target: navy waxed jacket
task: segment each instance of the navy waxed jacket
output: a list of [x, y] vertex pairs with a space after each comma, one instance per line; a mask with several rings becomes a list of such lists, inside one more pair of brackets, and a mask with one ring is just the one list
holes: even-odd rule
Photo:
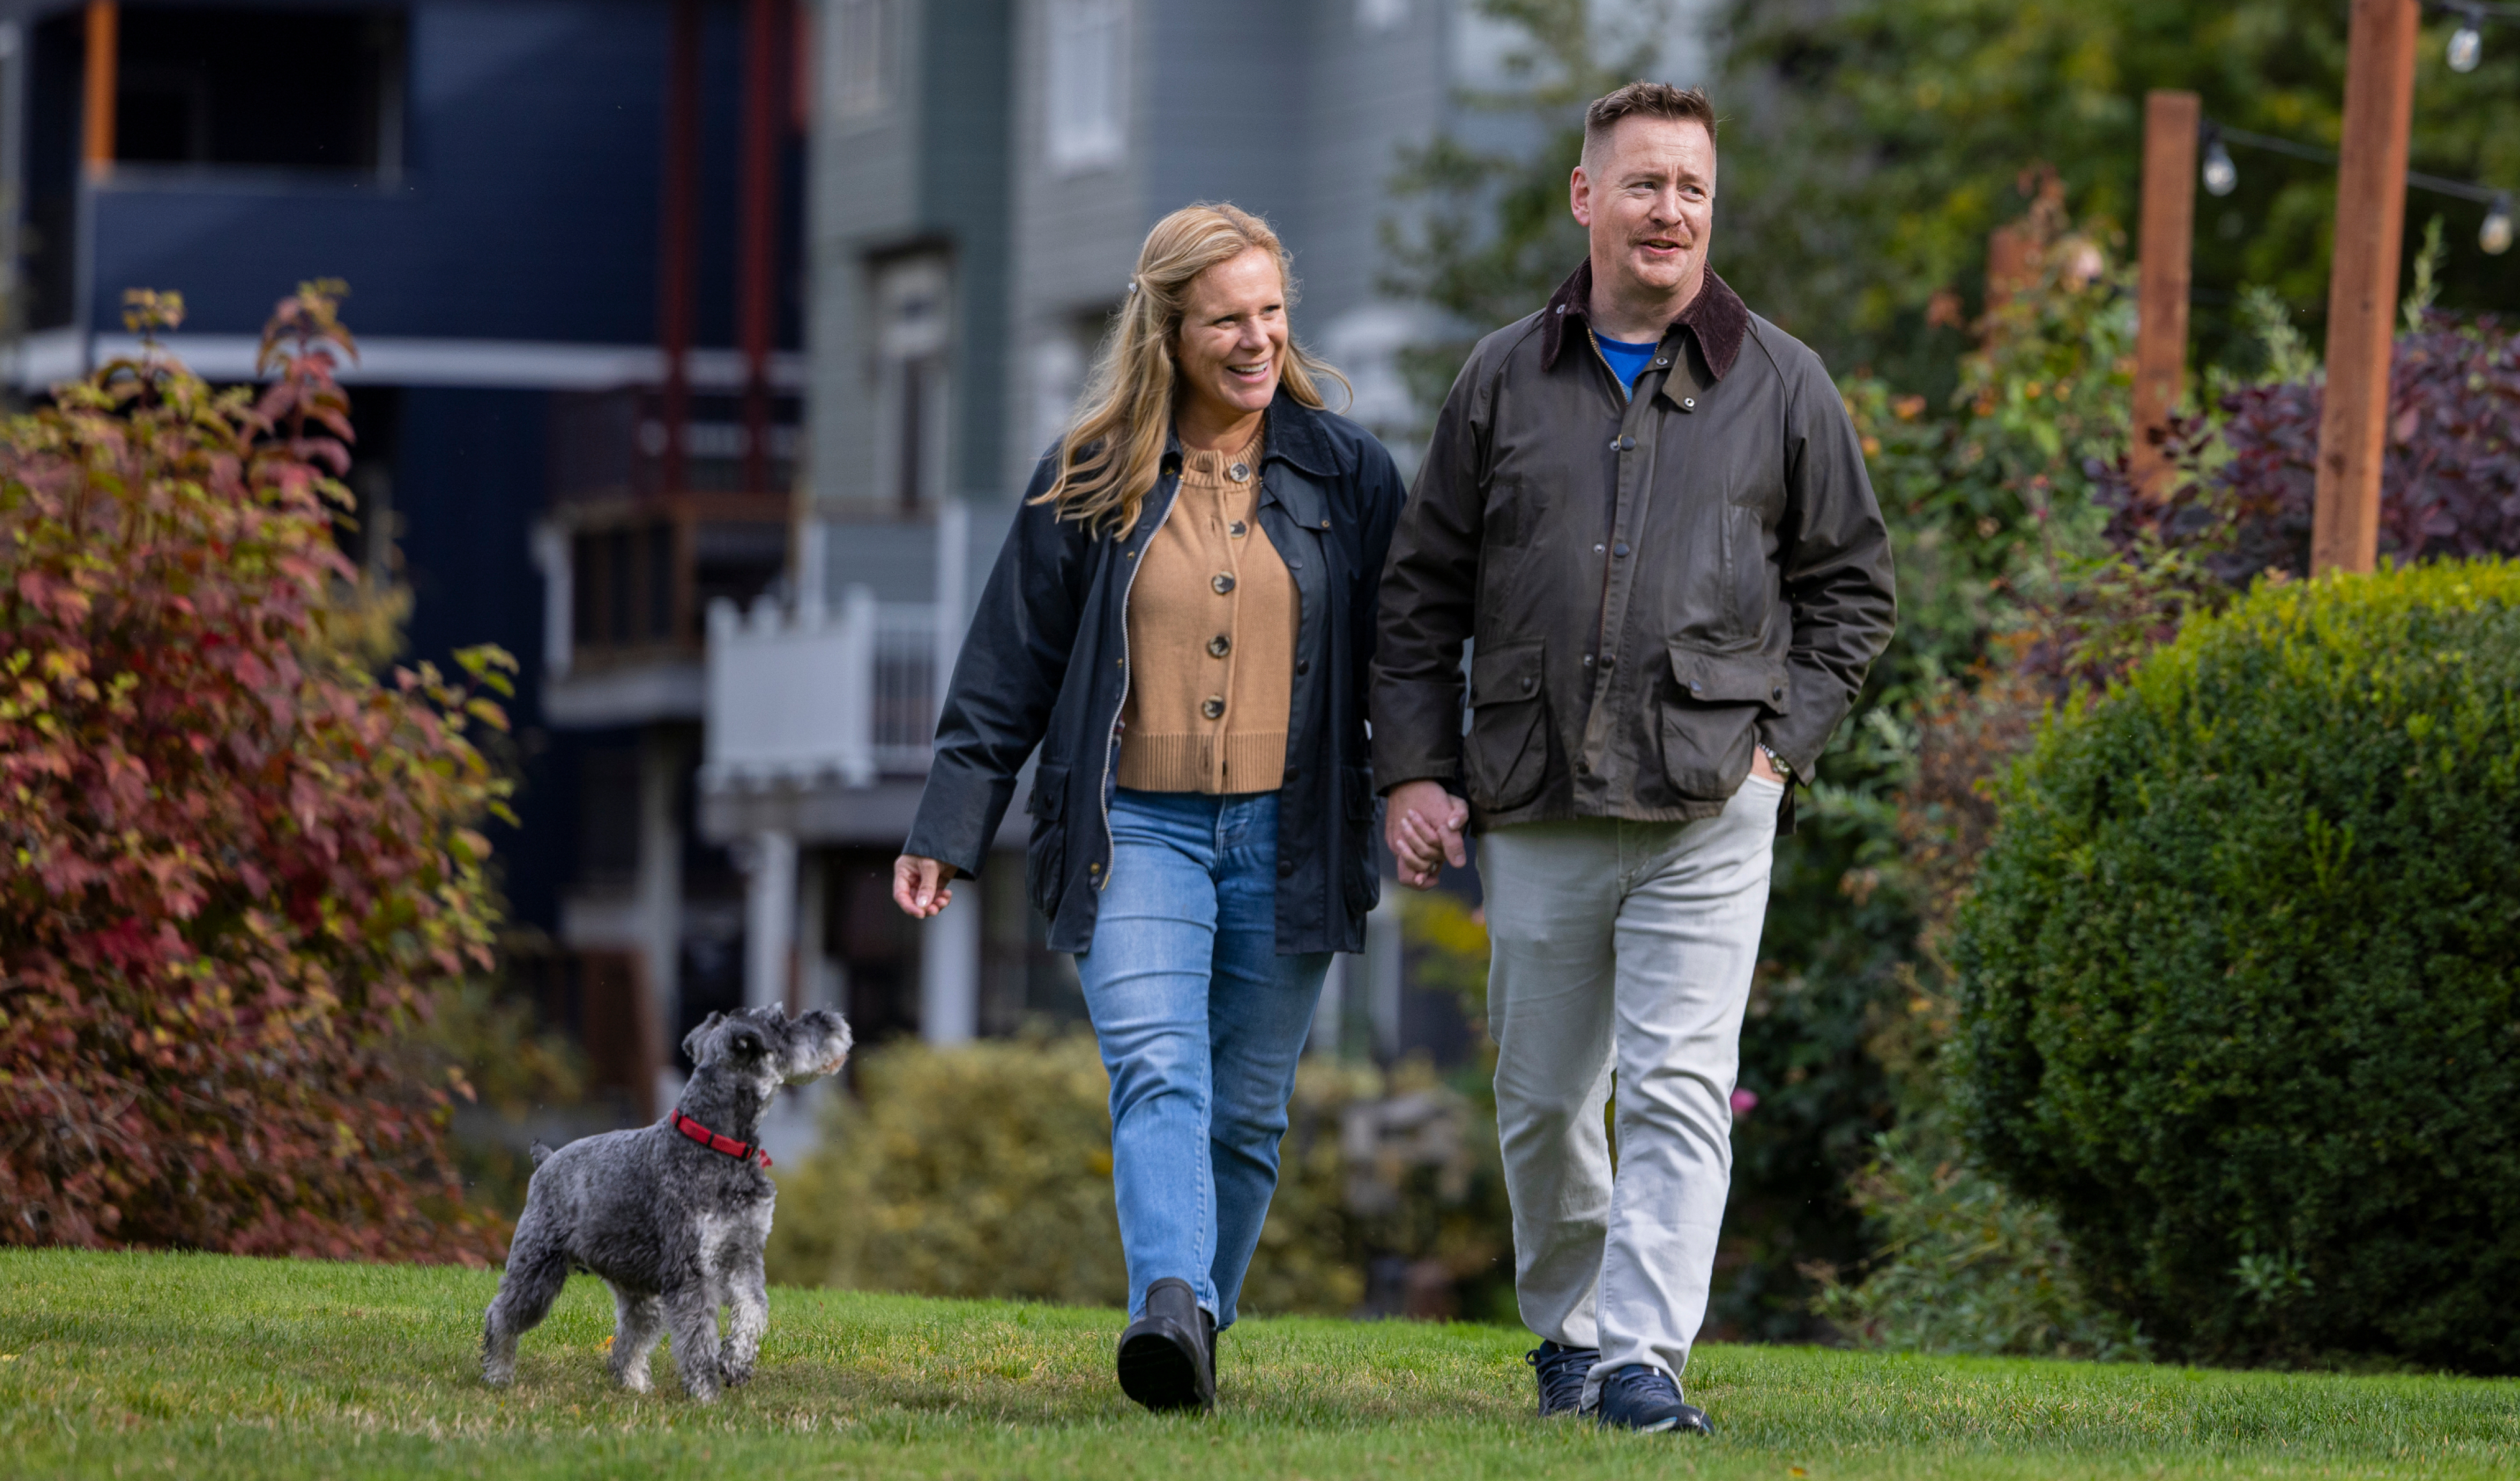
[[[940, 713], [933, 761], [905, 851], [977, 875], [1026, 759], [1039, 747], [1025, 880], [1029, 900], [1049, 918], [1052, 949], [1088, 951], [1112, 851], [1107, 807], [1115, 785], [1119, 721], [1129, 677], [1125, 606], [1137, 561], [1172, 510], [1182, 460], [1175, 442], [1133, 526], [1096, 532], [1035, 501], [1056, 477], [1055, 456], [1041, 460], [977, 606]], [[1277, 944], [1280, 954], [1362, 950], [1365, 917], [1379, 895], [1372, 845], [1376, 794], [1369, 768], [1365, 695], [1377, 631], [1376, 591], [1405, 492], [1389, 454], [1371, 434], [1339, 415], [1305, 407], [1282, 392], [1268, 411], [1257, 516], [1299, 590], [1299, 619], [1278, 843]]]

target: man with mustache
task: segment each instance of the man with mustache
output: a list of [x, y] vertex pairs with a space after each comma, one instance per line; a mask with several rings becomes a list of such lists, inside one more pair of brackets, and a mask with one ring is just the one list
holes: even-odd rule
[[[1542, 1414], [1594, 1413], [1602, 1425], [1647, 1432], [1712, 1431], [1678, 1384], [1704, 1314], [1729, 1177], [1738, 1038], [1759, 944], [1775, 838], [1893, 628], [1890, 546], [1846, 408], [1817, 355], [1746, 307], [1707, 264], [1717, 179], [1716, 117], [1703, 92], [1637, 81], [1593, 103], [1569, 199], [1590, 253], [1544, 309], [1482, 339], [1450, 391], [1386, 563], [1371, 708], [1375, 783], [1387, 791], [1386, 837], [1405, 883], [1430, 887], [1442, 863], [1467, 864], [1463, 830], [1476, 832], [1492, 952], [1488, 1011], [1522, 1318], [1543, 1340], [1534, 1354]], [[1603, 1118], [1615, 1069], [1616, 1180]]]

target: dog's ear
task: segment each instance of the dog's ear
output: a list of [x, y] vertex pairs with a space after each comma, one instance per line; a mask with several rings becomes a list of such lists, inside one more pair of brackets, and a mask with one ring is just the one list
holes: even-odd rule
[[741, 1023], [731, 1030], [726, 1038], [726, 1048], [730, 1054], [746, 1057], [757, 1057], [767, 1053], [768, 1041], [761, 1029], [749, 1023]]
[[725, 1016], [722, 1012], [712, 1010], [707, 1017], [688, 1034], [682, 1044], [683, 1053], [696, 1066], [703, 1057], [700, 1046], [704, 1038], [719, 1026]]

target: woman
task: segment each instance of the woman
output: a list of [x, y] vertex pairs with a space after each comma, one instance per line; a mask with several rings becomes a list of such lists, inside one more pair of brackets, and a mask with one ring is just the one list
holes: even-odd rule
[[1323, 366], [1290, 339], [1288, 254], [1263, 220], [1227, 204], [1177, 210], [1152, 229], [1070, 429], [1041, 462], [976, 611], [943, 707], [931, 772], [894, 880], [897, 904], [922, 920], [947, 907], [954, 877], [975, 874], [1036, 743], [1026, 892], [1051, 920], [1051, 946], [1073, 953], [1110, 1081], [1114, 1180], [1133, 1316], [1117, 1354], [1122, 1388], [1150, 1409], [1213, 1407], [1215, 1332], [1228, 1325], [1274, 1189], [1295, 1068], [1332, 951], [1358, 951], [1378, 885], [1368, 848], [1373, 809], [1364, 722], [1375, 590], [1404, 491], [1388, 454], [1368, 433], [1323, 408]]

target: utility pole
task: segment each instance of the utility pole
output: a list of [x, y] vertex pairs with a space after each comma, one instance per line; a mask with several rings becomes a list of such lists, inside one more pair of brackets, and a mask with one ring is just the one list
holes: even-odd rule
[[2403, 229], [2419, 0], [2352, 0], [2326, 356], [2326, 379], [2318, 453], [2312, 556], [2313, 574], [2328, 570], [2369, 571], [2375, 563], [2379, 499]]
[[2180, 404], [2187, 337], [2200, 103], [2193, 92], [2154, 90], [2146, 98], [2138, 273], [2138, 317], [2130, 469], [2138, 489], [2148, 495], [2159, 495], [2172, 472], [2162, 440]]

